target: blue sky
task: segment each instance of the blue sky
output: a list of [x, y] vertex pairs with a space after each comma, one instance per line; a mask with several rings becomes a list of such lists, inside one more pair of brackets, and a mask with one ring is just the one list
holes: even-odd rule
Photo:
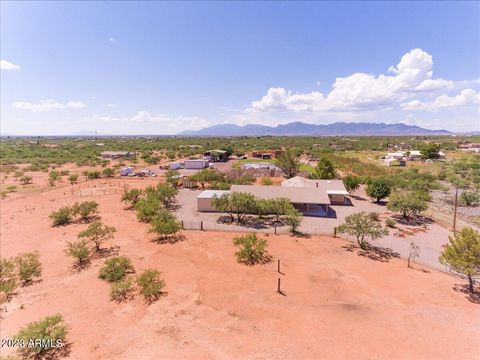
[[274, 125], [294, 121], [323, 124], [339, 121], [405, 123], [435, 129], [466, 131], [480, 130], [480, 3], [476, 2], [403, 2], [304, 2], [207, 2], [203, 3], [109, 2], [1, 2], [1, 132], [9, 134], [67, 134], [79, 131], [97, 131], [102, 134], [173, 134], [186, 129], [197, 129], [219, 123]]

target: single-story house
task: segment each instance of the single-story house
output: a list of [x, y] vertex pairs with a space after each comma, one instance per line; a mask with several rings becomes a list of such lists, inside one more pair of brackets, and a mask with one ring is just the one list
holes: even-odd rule
[[105, 159], [110, 158], [114, 159], [121, 158], [127, 158], [132, 157], [136, 154], [134, 152], [128, 151], [104, 151], [102, 152], [101, 152], [100, 156]]
[[284, 153], [284, 150], [257, 150], [251, 152], [251, 157], [265, 159], [272, 159], [279, 158], [277, 157]]
[[349, 193], [346, 189], [345, 186], [341, 180], [331, 180], [309, 179], [299, 176], [295, 176], [295, 177], [282, 181], [281, 186], [284, 187], [307, 188], [314, 188], [318, 190], [327, 194], [329, 198], [329, 203], [334, 204], [346, 204]]
[[215, 150], [211, 150], [204, 153], [204, 159], [210, 161], [210, 162], [214, 162], [227, 161], [228, 159], [228, 152], [224, 150], [221, 150], [217, 149]]
[[209, 161], [204, 159], [197, 159], [193, 160], [185, 160], [184, 164], [184, 168], [187, 169], [203, 169], [208, 167], [209, 165]]
[[406, 166], [406, 160], [402, 159], [384, 159], [384, 163], [385, 165], [390, 167], [391, 166], [399, 166], [403, 167]]
[[404, 160], [406, 156], [405, 155], [403, 152], [395, 152], [393, 153], [387, 153], [383, 159]]
[[231, 192], [227, 190], [206, 190], [202, 192], [197, 196], [197, 211], [202, 212], [215, 212], [216, 210], [212, 204], [214, 197], [220, 197], [225, 194], [229, 194]]

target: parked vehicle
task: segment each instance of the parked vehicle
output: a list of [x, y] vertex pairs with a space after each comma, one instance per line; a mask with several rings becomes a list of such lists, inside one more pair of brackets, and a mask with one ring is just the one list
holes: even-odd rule
[[122, 167], [121, 169], [120, 167], [119, 174], [122, 176], [127, 176], [132, 173], [134, 172], [134, 168], [132, 167]]

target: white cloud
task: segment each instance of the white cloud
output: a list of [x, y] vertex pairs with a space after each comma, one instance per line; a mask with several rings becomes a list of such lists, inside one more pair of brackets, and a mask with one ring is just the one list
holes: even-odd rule
[[104, 105], [107, 107], [112, 108], [118, 106], [115, 104], [109, 103]]
[[294, 112], [311, 111], [324, 112], [370, 110], [386, 108], [397, 104], [419, 94], [431, 93], [437, 91], [454, 87], [454, 81], [433, 78], [433, 60], [431, 55], [420, 49], [414, 49], [404, 55], [396, 66], [391, 66], [388, 71], [394, 75], [387, 75], [381, 74], [377, 76], [364, 73], [355, 73], [349, 76], [336, 78], [331, 91], [326, 95], [316, 91], [308, 93], [294, 93], [283, 88], [270, 88], [260, 100], [253, 102], [247, 112], [275, 112], [290, 111]]
[[12, 63], [8, 61], [4, 60], [0, 60], [0, 69], [3, 70], [19, 70], [20, 68], [20, 66]]
[[83, 102], [79, 101], [68, 101], [66, 104], [55, 101], [51, 99], [46, 100], [42, 100], [38, 103], [34, 103], [22, 101], [17, 101], [12, 104], [12, 108], [13, 107], [17, 109], [25, 110], [33, 112], [45, 112], [60, 109], [67, 109], [65, 108], [74, 109], [78, 109], [87, 107]]
[[114, 43], [115, 43], [116, 45], [117, 41], [115, 38], [111, 37], [109, 38], [109, 42]]
[[460, 91], [459, 95], [453, 96], [443, 95], [436, 97], [433, 101], [429, 102], [423, 102], [419, 100], [413, 100], [409, 102], [401, 104], [401, 108], [404, 110], [423, 110], [436, 111], [441, 109], [452, 108], [466, 107], [471, 106], [476, 106], [480, 105], [480, 93], [478, 93], [472, 89], [465, 89]]

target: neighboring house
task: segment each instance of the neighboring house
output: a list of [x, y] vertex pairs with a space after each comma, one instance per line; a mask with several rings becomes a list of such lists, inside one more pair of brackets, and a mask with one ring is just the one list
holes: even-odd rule
[[388, 160], [389, 159], [400, 160], [404, 160], [406, 156], [405, 153], [401, 152], [395, 152], [393, 153], [387, 153], [384, 158], [384, 159]]
[[112, 158], [110, 159], [125, 158], [129, 158], [134, 156], [135, 154], [134, 152], [128, 151], [105, 151], [101, 152], [100, 156], [105, 159]]
[[228, 159], [228, 152], [224, 150], [221, 150], [217, 149], [215, 150], [211, 150], [204, 153], [204, 159], [210, 161], [210, 162], [214, 162], [227, 161]]
[[402, 167], [406, 166], [406, 160], [402, 159], [395, 159], [392, 158], [388, 159], [384, 159], [384, 163], [385, 165], [390, 167], [391, 166], [398, 166]]
[[241, 166], [242, 168], [247, 170], [250, 169], [264, 169], [275, 170], [279, 170], [279, 168], [274, 164], [266, 162], [264, 163], [259, 163], [261, 162], [257, 163], [245, 163], [241, 164]]
[[251, 152], [251, 157], [255, 158], [266, 159], [275, 159], [279, 156], [284, 153], [284, 150], [257, 150]]

